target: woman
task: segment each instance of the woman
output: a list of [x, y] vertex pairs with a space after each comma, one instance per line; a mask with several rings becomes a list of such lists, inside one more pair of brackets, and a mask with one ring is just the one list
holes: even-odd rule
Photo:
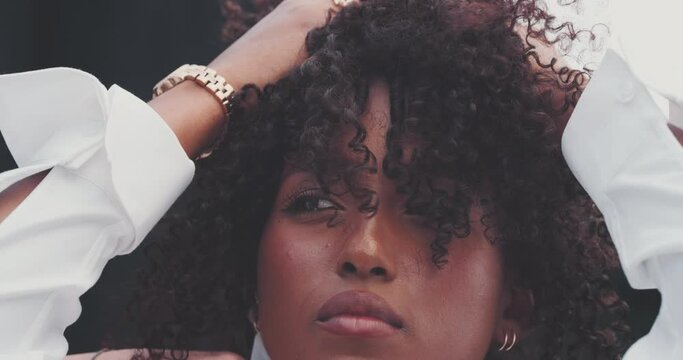
[[[243, 97], [258, 104], [239, 106], [233, 111], [224, 147], [198, 166], [197, 182], [205, 188], [189, 218], [183, 217], [174, 227], [176, 241], [165, 243], [158, 274], [149, 279], [148, 305], [135, 314], [154, 340], [174, 327], [182, 328], [178, 342], [215, 333], [217, 341], [246, 355], [253, 330], [244, 315], [252, 311], [268, 352], [284, 358], [358, 357], [480, 359], [515, 340], [515, 352], [523, 358], [568, 357], [614, 358], [623, 345], [622, 305], [604, 275], [616, 265], [614, 254], [586, 198], [560, 156], [556, 124], [578, 96], [582, 73], [554, 68], [535, 76], [539, 69], [514, 25], [515, 17], [542, 17], [531, 4], [374, 1], [346, 8], [325, 27], [310, 33], [306, 43], [309, 56], [299, 67], [260, 93], [244, 91]], [[358, 335], [326, 311], [338, 301], [388, 304], [387, 330], [357, 321]], [[523, 353], [521, 339], [533, 329], [538, 334]], [[169, 298], [169, 292], [182, 291], [183, 296]]]
[[[186, 350], [193, 336], [215, 336], [228, 348], [244, 354], [253, 330], [245, 315], [249, 313], [258, 332], [255, 352], [266, 350], [272, 358], [406, 358], [447, 359], [519, 358], [616, 359], [623, 350], [623, 306], [603, 275], [617, 263], [597, 213], [561, 158], [557, 139], [583, 87], [584, 73], [561, 68], [529, 47], [543, 42], [544, 32], [535, 27], [514, 26], [519, 18], [551, 28], [547, 15], [528, 2], [399, 2], [379, 0], [347, 7], [327, 25], [311, 32], [306, 39], [307, 55], [292, 51], [311, 24], [291, 20], [316, 18], [305, 12], [323, 13], [327, 5], [285, 2], [211, 64], [236, 85], [275, 83], [261, 92], [248, 85], [239, 94], [222, 147], [198, 166], [198, 185], [207, 188], [188, 216], [174, 225], [174, 239], [167, 243], [159, 272], [148, 278], [152, 287], [142, 322], [150, 325], [150, 345]], [[122, 205], [132, 225], [132, 242], [99, 254], [118, 254], [133, 250], [155, 221], [145, 211], [165, 209], [164, 199], [150, 199], [141, 191], [171, 173], [172, 186], [158, 193], [171, 193], [184, 185], [187, 163], [177, 165], [179, 170], [138, 168], [156, 176], [136, 181], [119, 169], [149, 162], [117, 149], [116, 126], [107, 127], [105, 146], [110, 163], [115, 202]], [[189, 156], [195, 156], [220, 122], [220, 108], [204, 93], [188, 82], [150, 102], [168, 124]], [[78, 176], [99, 185], [107, 171], [101, 148], [94, 147], [83, 163], [68, 162]], [[272, 67], [257, 45], [287, 55]], [[163, 139], [151, 150], [161, 154], [174, 146]], [[187, 124], [193, 113], [202, 113], [197, 122]], [[143, 111], [125, 116], [152, 117]], [[17, 221], [16, 210], [8, 219]]]

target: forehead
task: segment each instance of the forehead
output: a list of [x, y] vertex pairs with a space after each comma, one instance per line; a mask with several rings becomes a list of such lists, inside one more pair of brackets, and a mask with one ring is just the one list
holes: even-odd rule
[[[365, 132], [365, 137], [362, 142], [375, 157], [379, 164], [386, 154], [386, 134], [391, 122], [390, 113], [390, 94], [389, 87], [386, 81], [382, 79], [375, 79], [370, 82], [368, 96], [364, 110], [360, 118], [360, 122]], [[354, 126], [346, 125], [340, 128], [331, 141], [330, 148], [333, 157], [342, 164], [349, 163], [354, 163], [358, 161], [358, 154], [353, 151], [349, 144], [356, 135], [357, 130]], [[287, 163], [285, 167], [285, 176], [298, 171], [292, 163]]]
[[[367, 132], [367, 136], [364, 143], [375, 156], [378, 160], [384, 157], [386, 150], [386, 134], [391, 122], [390, 113], [390, 95], [388, 83], [381, 79], [377, 79], [370, 83], [368, 98], [364, 112], [361, 117], [361, 122]], [[346, 127], [339, 137], [346, 141], [343, 144], [337, 143], [338, 147], [346, 157], [351, 156], [349, 146], [344, 146], [353, 136], [356, 130]]]
[[[360, 122], [366, 133], [363, 143], [376, 159], [377, 178], [375, 173], [365, 172], [356, 175], [353, 181], [368, 184], [384, 179], [382, 165], [382, 161], [386, 155], [387, 151], [386, 141], [387, 133], [391, 124], [391, 97], [389, 85], [384, 79], [374, 79], [370, 84], [364, 110], [360, 117]], [[349, 142], [356, 136], [357, 129], [353, 126], [347, 125], [340, 128], [331, 141], [330, 146], [331, 158], [340, 168], [333, 167], [333, 172], [327, 175], [337, 175], [336, 171], [357, 165], [361, 157], [349, 146]], [[412, 136], [404, 134], [400, 140], [400, 146], [402, 150], [402, 158], [398, 161], [408, 163], [414, 150], [418, 148], [421, 141]], [[432, 185], [451, 192], [455, 187], [455, 181], [449, 177], [437, 175], [430, 180]], [[306, 180], [311, 174], [291, 163], [286, 162], [282, 178], [284, 180], [295, 174], [303, 175]]]

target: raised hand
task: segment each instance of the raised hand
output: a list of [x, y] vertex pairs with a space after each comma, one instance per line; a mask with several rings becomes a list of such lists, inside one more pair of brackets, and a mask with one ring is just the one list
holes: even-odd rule
[[285, 0], [208, 65], [223, 75], [236, 89], [247, 83], [253, 83], [259, 86], [263, 86], [280, 78], [289, 70], [303, 61], [307, 56], [304, 44], [307, 33], [313, 28], [324, 25], [328, 15], [332, 11], [351, 1], [315, 0]]

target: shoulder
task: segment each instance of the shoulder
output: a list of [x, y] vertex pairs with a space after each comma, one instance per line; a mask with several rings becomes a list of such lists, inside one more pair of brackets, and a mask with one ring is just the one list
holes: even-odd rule
[[[244, 358], [237, 354], [230, 352], [220, 352], [198, 351], [190, 351], [188, 360], [244, 360]], [[135, 353], [135, 349], [123, 349], [119, 350], [106, 351], [97, 356], [96, 360], [130, 360]], [[94, 357], [96, 353], [92, 353], [78, 354], [66, 356], [66, 360], [90, 360]]]

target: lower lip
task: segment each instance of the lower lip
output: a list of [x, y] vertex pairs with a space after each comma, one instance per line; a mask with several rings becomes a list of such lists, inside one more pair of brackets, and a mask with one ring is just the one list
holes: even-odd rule
[[389, 336], [397, 332], [399, 329], [383, 321], [373, 317], [356, 316], [348, 315], [339, 315], [331, 318], [325, 321], [317, 321], [318, 325], [322, 327], [325, 330], [337, 335], [347, 336], [378, 337]]

